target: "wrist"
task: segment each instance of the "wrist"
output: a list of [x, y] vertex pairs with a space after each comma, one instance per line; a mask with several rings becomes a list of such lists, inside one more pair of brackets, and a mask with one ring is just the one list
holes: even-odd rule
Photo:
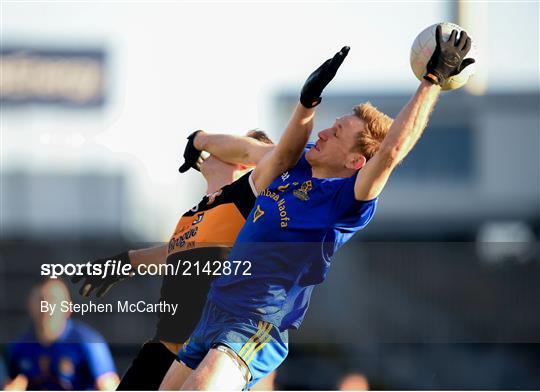
[[434, 90], [439, 91], [442, 89], [440, 85], [432, 83], [431, 81], [425, 78], [421, 81], [420, 87], [424, 89], [429, 91]]
[[319, 105], [322, 100], [322, 98], [320, 97], [315, 99], [311, 98], [306, 98], [308, 97], [301, 96], [299, 101], [300, 101], [301, 106], [305, 108], [306, 109], [310, 109], [314, 108]]
[[426, 80], [431, 83], [437, 85], [441, 85], [444, 83], [445, 79], [437, 72], [433, 70], [428, 70], [424, 76], [423, 77], [424, 80]]
[[207, 133], [202, 130], [199, 130], [194, 133], [193, 145], [197, 150], [201, 151], [205, 150], [207, 141]]
[[311, 107], [309, 108], [305, 106], [300, 102], [297, 105], [296, 109], [293, 113], [293, 117], [297, 120], [301, 119], [308, 118], [312, 119], [316, 111], [316, 107]]
[[422, 80], [422, 81], [417, 91], [421, 94], [423, 100], [431, 102], [432, 100], [435, 101], [440, 94], [442, 90], [441, 86], [432, 83], [426, 80]]

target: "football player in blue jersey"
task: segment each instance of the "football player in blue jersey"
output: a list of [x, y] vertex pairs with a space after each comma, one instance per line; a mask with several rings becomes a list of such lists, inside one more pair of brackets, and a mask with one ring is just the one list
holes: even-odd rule
[[[59, 280], [48, 280], [38, 285], [32, 290], [29, 300], [29, 308], [34, 327], [8, 346], [8, 368], [10, 380], [5, 389], [21, 390], [114, 390], [119, 382], [112, 357], [105, 341], [96, 331], [82, 323], [70, 320], [70, 312], [60, 310], [62, 303], [71, 301], [66, 285]], [[51, 314], [40, 309], [42, 300], [57, 307]]]
[[[251, 260], [253, 267], [249, 276], [234, 273], [222, 274], [212, 284], [202, 316], [189, 340], [179, 352], [179, 361], [171, 365], [160, 389], [204, 390], [209, 389], [244, 389], [277, 367], [287, 356], [287, 330], [299, 327], [305, 315], [313, 287], [325, 279], [332, 257], [338, 248], [356, 232], [367, 225], [373, 216], [378, 197], [394, 169], [407, 155], [417, 142], [426, 126], [441, 90], [441, 85], [447, 78], [457, 74], [474, 60], [465, 58], [472, 43], [465, 32], [453, 31], [448, 40], [444, 42], [440, 28], [436, 32], [437, 46], [428, 64], [426, 75], [410, 100], [393, 121], [368, 103], [356, 107], [353, 113], [338, 118], [331, 127], [319, 132], [317, 142], [306, 150], [295, 166], [278, 176], [267, 175], [266, 166], [260, 163], [250, 177], [259, 195], [229, 256], [229, 260]], [[336, 57], [324, 64], [307, 79], [300, 96], [300, 102], [287, 128], [288, 132], [298, 131], [302, 139], [307, 126], [296, 113], [313, 116], [314, 109], [321, 101], [321, 92], [335, 74], [326, 69]], [[194, 141], [195, 147], [207, 151], [225, 161], [240, 161], [249, 154], [249, 145], [234, 137], [216, 136], [200, 133]], [[348, 49], [341, 50], [341, 62]]]
[[[249, 181], [249, 172], [274, 144], [263, 131], [255, 129], [247, 133], [251, 154], [247, 157], [245, 165], [229, 164], [211, 156], [201, 159], [201, 152], [193, 148], [193, 140], [198, 131], [190, 134], [184, 153], [185, 162], [180, 168], [180, 173], [192, 168], [199, 170], [206, 182], [207, 194], [201, 200], [180, 217], [168, 243], [149, 248], [133, 250], [110, 258], [97, 259], [94, 263], [105, 263], [108, 259], [121, 260], [135, 267], [142, 265], [175, 264], [183, 260], [190, 262], [200, 261], [202, 265], [213, 262], [213, 272], [193, 272], [192, 276], [180, 274], [164, 276], [161, 287], [160, 301], [177, 305], [180, 310], [177, 314], [162, 312], [158, 314], [155, 331], [152, 339], [143, 344], [130, 366], [123, 376], [117, 390], [157, 390], [171, 363], [175, 361], [180, 347], [188, 338], [198, 320], [206, 299], [210, 284], [221, 260], [225, 259], [237, 235], [254, 205], [257, 196]], [[100, 299], [117, 283], [125, 279], [124, 275], [114, 275], [106, 277], [87, 275], [72, 277], [73, 282], [83, 281], [79, 292], [84, 296], [90, 296], [94, 294]], [[262, 386], [272, 384], [273, 377], [266, 377]]]

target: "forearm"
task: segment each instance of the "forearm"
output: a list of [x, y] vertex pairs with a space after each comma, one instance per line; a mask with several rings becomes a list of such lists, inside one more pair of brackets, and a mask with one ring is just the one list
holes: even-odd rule
[[128, 252], [130, 261], [133, 267], [137, 267], [142, 264], [147, 265], [156, 264], [165, 264], [167, 256], [167, 245], [166, 244], [158, 246], [149, 248], [135, 250], [131, 250]]
[[441, 90], [440, 87], [424, 80], [422, 81], [415, 94], [407, 104], [400, 112], [395, 119], [380, 147], [381, 153], [387, 153], [392, 163], [396, 164], [404, 159], [418, 141], [427, 125], [429, 117], [436, 103]]
[[198, 150], [207, 152], [226, 162], [247, 165], [256, 165], [265, 154], [274, 147], [263, 143], [252, 138], [225, 134], [212, 134], [202, 131], [197, 134], [194, 141], [194, 145]]
[[259, 163], [253, 172], [252, 177], [254, 183], [257, 191], [261, 191], [271, 184], [276, 177], [296, 164], [302, 153], [309, 138], [313, 126], [314, 108], [306, 108], [300, 104], [298, 104], [276, 148]]
[[313, 126], [313, 121], [315, 114], [315, 108], [305, 108], [302, 104], [298, 103], [288, 124], [275, 150], [276, 158], [283, 170], [285, 170], [295, 165], [299, 159], [309, 139]]

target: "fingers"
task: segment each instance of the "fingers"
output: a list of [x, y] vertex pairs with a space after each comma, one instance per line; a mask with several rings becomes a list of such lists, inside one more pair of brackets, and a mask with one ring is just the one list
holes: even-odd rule
[[181, 173], [185, 173], [188, 169], [189, 171], [190, 166], [185, 160], [184, 162], [179, 169], [180, 174]]
[[334, 55], [334, 58], [326, 60], [321, 66], [316, 69], [314, 73], [320, 72], [321, 71], [327, 68], [331, 64], [335, 57]]
[[346, 46], [344, 46], [340, 51], [336, 53], [332, 60], [333, 63], [335, 63], [339, 62], [339, 66], [342, 63], [348, 54], [350, 47]]
[[101, 288], [97, 291], [96, 296], [98, 298], [100, 298], [106, 295], [113, 285], [111, 284], [105, 284], [101, 286]]
[[345, 57], [346, 57], [350, 49], [350, 47], [348, 46], [344, 46], [338, 54], [340, 54], [344, 56]]
[[194, 154], [185, 154], [184, 157], [184, 161], [180, 168], [178, 169], [180, 173], [184, 173], [186, 172], [191, 168], [196, 169], [194, 170], [200, 171], [200, 166], [204, 160], [199, 152], [195, 152]]
[[334, 57], [330, 60], [330, 64], [331, 68], [333, 71], [337, 71], [342, 64], [344, 60], [347, 56], [350, 49], [350, 47], [348, 46], [344, 46], [341, 50], [334, 55]]
[[79, 291], [79, 294], [84, 297], [89, 297], [92, 293], [95, 290], [101, 285], [102, 281], [100, 277], [99, 276], [96, 280], [96, 277], [90, 276], [91, 277], [86, 277], [86, 278], [81, 287]]
[[436, 30], [435, 39], [436, 37], [436, 42], [437, 46], [441, 46], [440, 45], [442, 41], [442, 27], [441, 25], [437, 25]]
[[80, 275], [75, 275], [71, 277], [70, 282], [75, 284], [82, 280], [84, 276]]
[[469, 51], [471, 48], [472, 42], [470, 37], [467, 37], [466, 41], [465, 42], [464, 46], [462, 50], [464, 53], [465, 56]]
[[[471, 40], [466, 31], [464, 30], [459, 31], [454, 28], [451, 33], [447, 42], [458, 48], [460, 50], [466, 53], [470, 50], [471, 44]], [[436, 42], [439, 46], [442, 41], [442, 28], [440, 24], [436, 28]], [[459, 33], [459, 39], [457, 38]]]
[[340, 51], [335, 54], [332, 58], [327, 60], [308, 77], [301, 91], [300, 98], [300, 103], [307, 108], [312, 108], [318, 105], [321, 101], [321, 95], [324, 89], [332, 79], [333, 79], [348, 53], [350, 49], [348, 46], [344, 46]]
[[91, 293], [95, 288], [95, 286], [91, 283], [87, 283], [85, 282], [81, 287], [79, 291], [79, 294], [84, 297], [86, 297], [90, 295]]
[[468, 66], [474, 63], [475, 63], [475, 59], [471, 58], [467, 58], [462, 61], [460, 68], [461, 71]]
[[452, 30], [451, 34], [447, 42], [448, 42], [454, 45], [454, 46], [458, 46], [456, 44], [457, 30]]
[[463, 50], [465, 47], [468, 36], [467, 32], [463, 30], [464, 31], [461, 31], [459, 39], [457, 42], [456, 47], [461, 50]]
[[201, 165], [204, 161], [204, 160], [201, 155], [193, 166], [193, 170], [194, 169], [200, 172]]
[[79, 290], [79, 294], [84, 297], [89, 297], [95, 292], [96, 298], [101, 298], [107, 294], [114, 284], [114, 282], [104, 282], [100, 280], [98, 281], [91, 281], [87, 279], [83, 284]]

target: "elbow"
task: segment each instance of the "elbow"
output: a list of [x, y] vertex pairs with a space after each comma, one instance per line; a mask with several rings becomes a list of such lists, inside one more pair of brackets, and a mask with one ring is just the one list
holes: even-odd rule
[[297, 161], [298, 157], [294, 154], [290, 154], [288, 155], [283, 157], [279, 160], [279, 164], [281, 168], [287, 169], [294, 165]]
[[275, 162], [276, 169], [281, 173], [287, 170], [295, 164], [291, 163], [288, 159], [282, 157], [278, 157]]
[[296, 164], [299, 158], [300, 157], [295, 154], [294, 154], [288, 153], [290, 154], [280, 154], [276, 156], [275, 163], [277, 169], [281, 172], [288, 170]]
[[245, 148], [241, 148], [231, 154], [231, 158], [233, 158], [238, 161], [237, 163], [245, 164], [250, 163], [253, 159], [252, 155], [249, 150]]

